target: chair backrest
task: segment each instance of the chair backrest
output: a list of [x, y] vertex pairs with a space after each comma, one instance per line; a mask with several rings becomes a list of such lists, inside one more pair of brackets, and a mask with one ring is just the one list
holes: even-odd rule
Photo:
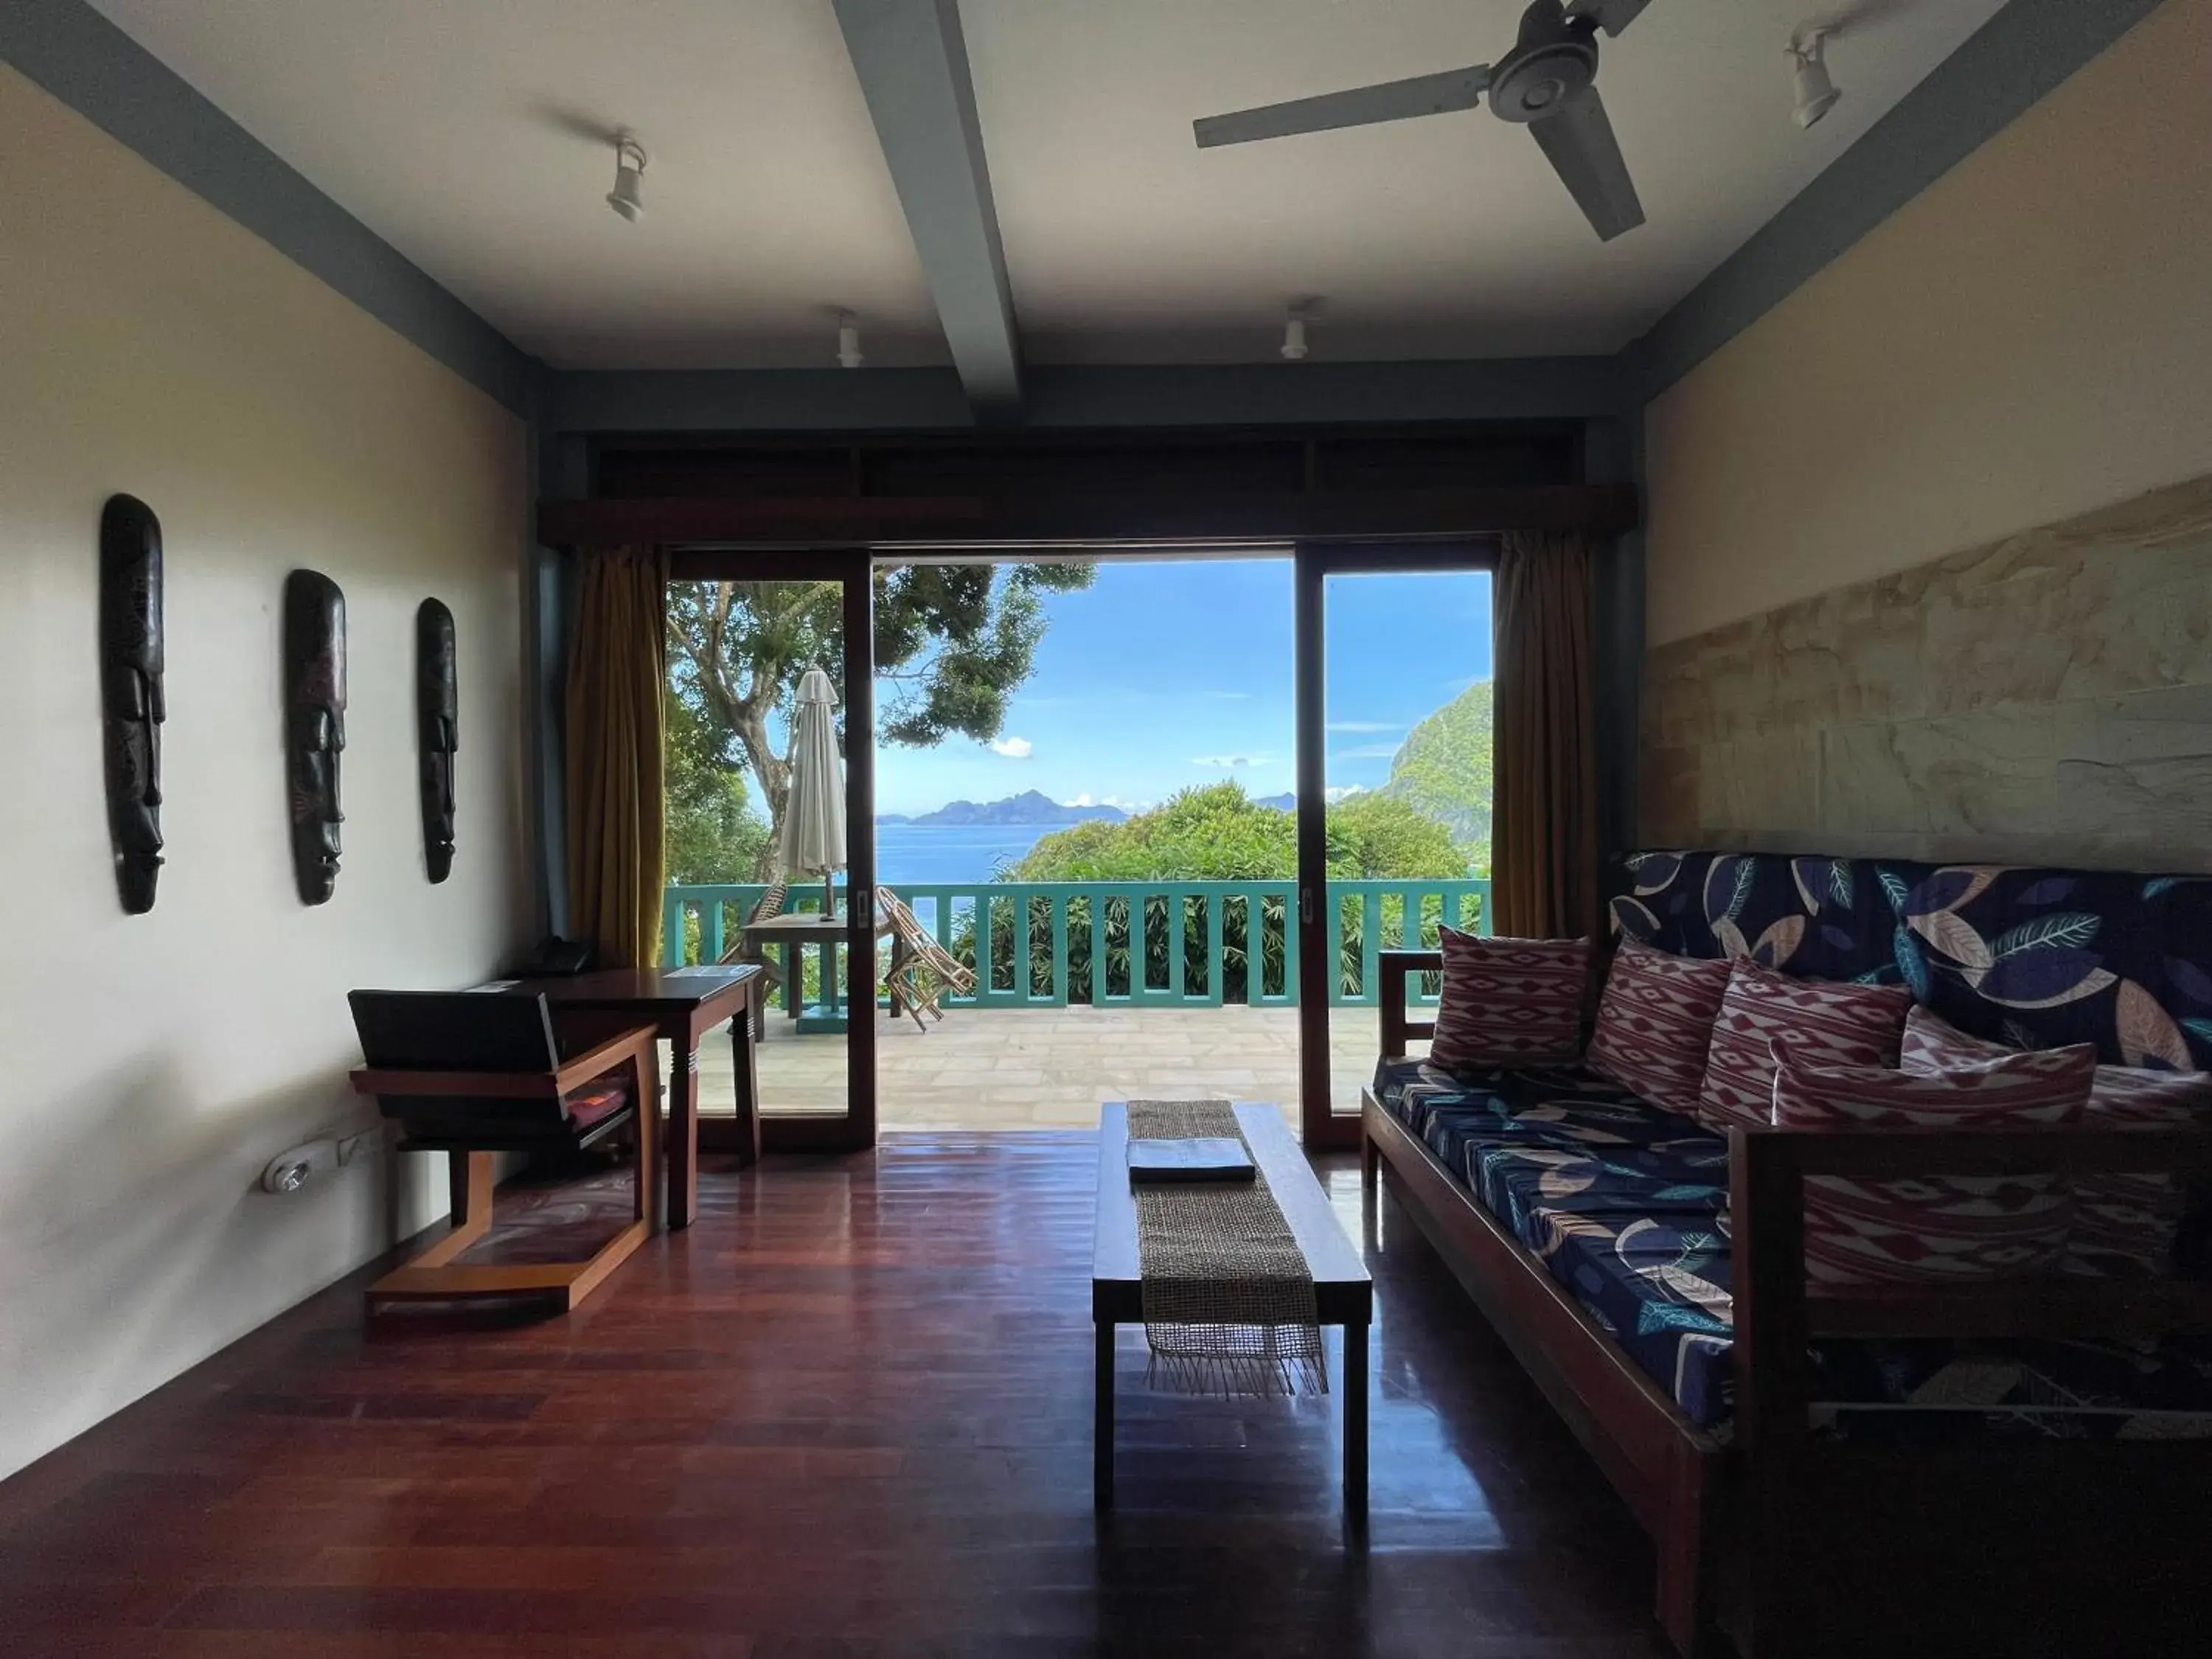
[[552, 1073], [561, 1060], [544, 994], [355, 990], [349, 998], [366, 1064], [377, 1069], [495, 1073]]

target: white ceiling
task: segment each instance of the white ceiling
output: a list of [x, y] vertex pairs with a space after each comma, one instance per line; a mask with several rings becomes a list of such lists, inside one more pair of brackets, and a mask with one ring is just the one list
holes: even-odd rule
[[[1286, 303], [1317, 298], [1316, 360], [1611, 352], [1640, 334], [2000, 7], [2003, 0], [1877, 0], [1875, 20], [1829, 48], [1844, 101], [1810, 133], [1794, 126], [1783, 41], [1834, 0], [1656, 0], [1624, 38], [1603, 40], [1601, 84], [1650, 222], [1610, 245], [1598, 243], [1530, 140], [1482, 111], [1200, 153], [1189, 132], [1194, 116], [1497, 58], [1510, 43], [1522, 0], [962, 0], [962, 15], [1024, 353], [1032, 362], [1200, 362], [1271, 357]], [[947, 361], [918, 261], [828, 0], [93, 0], [98, 8], [325, 191], [526, 349], [564, 368], [827, 366], [838, 306], [858, 312], [872, 364]], [[613, 155], [590, 131], [631, 126], [651, 149], [645, 219], [627, 226], [604, 207]]]

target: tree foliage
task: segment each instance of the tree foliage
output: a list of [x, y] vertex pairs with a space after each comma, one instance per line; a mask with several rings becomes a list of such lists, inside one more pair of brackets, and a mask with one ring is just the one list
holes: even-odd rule
[[1493, 685], [1486, 681], [1476, 683], [1415, 726], [1393, 759], [1390, 779], [1377, 793], [1406, 802], [1430, 818], [1443, 823], [1469, 861], [1478, 869], [1488, 869], [1493, 776]]
[[[706, 582], [672, 584], [668, 601], [671, 708], [667, 754], [670, 866], [693, 880], [770, 879], [790, 787], [789, 715], [800, 676], [815, 666], [843, 683], [844, 647], [841, 586], [831, 582]], [[980, 741], [1000, 735], [1012, 693], [1029, 677], [1045, 626], [1041, 595], [1087, 587], [1096, 571], [1090, 563], [901, 565], [874, 573], [873, 623], [880, 740], [924, 747], [957, 735]], [[750, 780], [767, 812], [757, 842], [744, 831], [726, 793], [713, 787], [713, 775]], [[746, 865], [717, 863], [750, 852]]]
[[[1090, 822], [1046, 836], [999, 878], [1003, 882], [1243, 881], [1287, 878], [1297, 870], [1295, 815], [1251, 800], [1239, 784], [1228, 782], [1185, 789], [1156, 808], [1117, 823]], [[1468, 874], [1466, 860], [1446, 826], [1402, 799], [1362, 793], [1328, 808], [1328, 873], [1332, 879], [1458, 878]], [[1210, 969], [1206, 932], [1195, 903], [1174, 917], [1165, 894], [1144, 897], [1142, 965], [1133, 961], [1131, 899], [1109, 896], [1103, 920], [1108, 994], [1127, 995], [1134, 972], [1155, 987], [1166, 984], [1170, 951], [1182, 951], [1186, 986], [1201, 988]], [[1233, 1003], [1246, 998], [1249, 898], [1222, 899], [1223, 996]], [[1067, 905], [1069, 1000], [1091, 1002], [1091, 899], [1077, 896]], [[1261, 983], [1266, 995], [1284, 994], [1287, 920], [1280, 895], [1262, 896]], [[1045, 906], [1030, 906], [1031, 993], [1049, 994], [1053, 944]], [[1352, 901], [1340, 918], [1342, 983], [1351, 992], [1359, 989], [1364, 910]], [[1012, 930], [1023, 921], [1002, 903], [992, 939], [994, 982], [1006, 982], [1013, 970]], [[1407, 938], [1404, 902], [1389, 895], [1378, 908], [1385, 939]], [[1443, 911], [1432, 896], [1413, 922], [1413, 931], [1431, 945]], [[971, 919], [955, 930], [955, 951], [973, 963], [975, 930]]]
[[[1183, 790], [1158, 807], [1117, 823], [1091, 822], [1044, 836], [1005, 877], [1013, 881], [1241, 880], [1288, 878], [1297, 867], [1295, 815], [1252, 800], [1238, 783], [1224, 782]], [[1447, 826], [1405, 800], [1380, 794], [1354, 795], [1328, 808], [1328, 874], [1338, 879], [1399, 878], [1456, 878], [1467, 874], [1467, 864]]]

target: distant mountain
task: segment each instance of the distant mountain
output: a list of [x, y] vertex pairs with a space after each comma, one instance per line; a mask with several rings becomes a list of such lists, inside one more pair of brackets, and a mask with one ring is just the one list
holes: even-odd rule
[[1121, 823], [1127, 815], [1120, 809], [1106, 805], [1073, 805], [1056, 802], [1035, 789], [999, 801], [981, 804], [958, 799], [935, 811], [903, 819], [892, 814], [878, 816], [878, 823], [905, 822], [918, 826], [1064, 826], [1094, 820]]
[[1479, 682], [1414, 726], [1393, 759], [1389, 781], [1378, 793], [1402, 799], [1450, 827], [1455, 842], [1464, 848], [1486, 849], [1491, 830], [1493, 720], [1492, 683]]
[[1296, 793], [1287, 792], [1279, 794], [1253, 799], [1253, 805], [1285, 811], [1294, 811], [1296, 807]]

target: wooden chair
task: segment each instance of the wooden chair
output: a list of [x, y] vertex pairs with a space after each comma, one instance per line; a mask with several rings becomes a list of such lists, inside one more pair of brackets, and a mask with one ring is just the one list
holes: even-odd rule
[[976, 983], [975, 973], [953, 957], [921, 925], [908, 906], [889, 889], [877, 888], [878, 901], [892, 929], [895, 942], [894, 958], [884, 976], [884, 985], [892, 1000], [893, 1016], [903, 1009], [924, 1031], [923, 1011], [939, 1022], [945, 1017], [939, 999], [947, 990], [961, 995], [971, 991]]
[[[763, 970], [754, 982], [755, 988], [750, 1001], [755, 1040], [765, 1038], [765, 1010], [769, 975], [763, 945], [750, 931], [755, 925], [782, 914], [789, 884], [788, 878], [780, 877], [764, 890], [748, 915], [735, 942], [727, 947], [718, 960], [718, 966], [740, 963], [758, 966]], [[786, 972], [787, 998], [794, 996], [793, 975]]]
[[[355, 1091], [375, 1097], [384, 1115], [403, 1124], [402, 1152], [446, 1152], [452, 1172], [453, 1229], [421, 1255], [368, 1287], [369, 1308], [401, 1302], [538, 1296], [574, 1309], [641, 1243], [657, 1223], [658, 1097], [655, 1032], [650, 1025], [627, 1030], [564, 1058], [543, 994], [354, 991], [349, 998], [367, 1065], [350, 1074]], [[495, 1153], [575, 1151], [596, 1145], [627, 1125], [635, 1127], [635, 1187], [633, 1219], [585, 1260], [541, 1263], [463, 1266], [455, 1260], [490, 1231]]]

